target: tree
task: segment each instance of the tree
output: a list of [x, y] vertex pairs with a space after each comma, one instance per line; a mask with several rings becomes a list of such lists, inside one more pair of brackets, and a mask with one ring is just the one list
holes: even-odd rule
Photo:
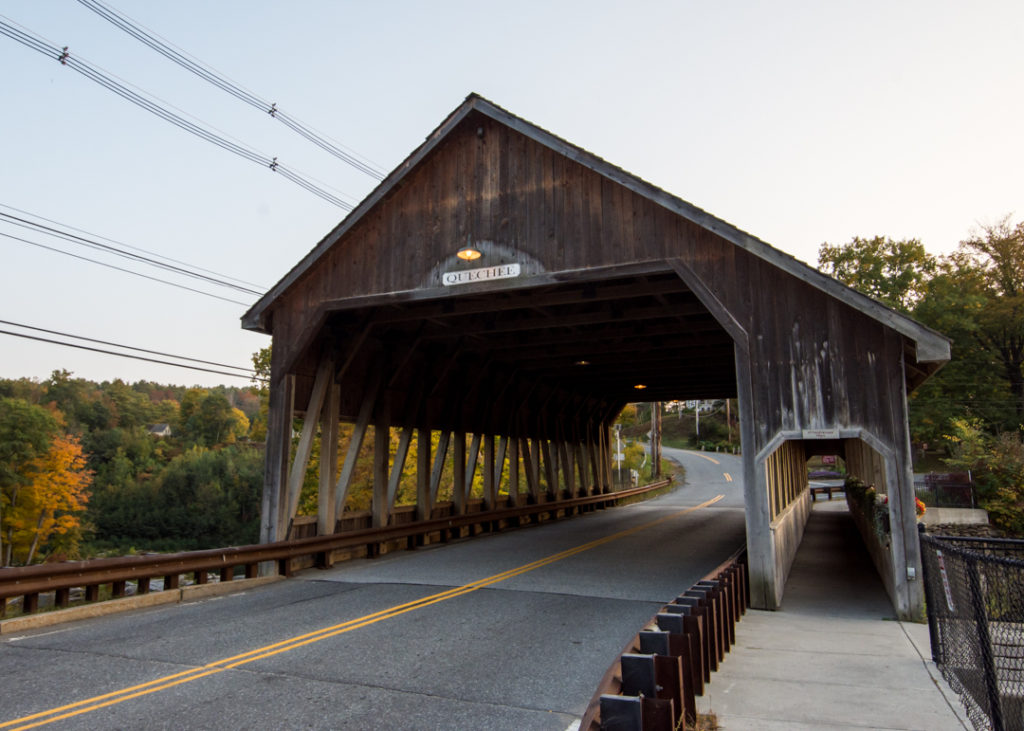
[[1008, 215], [996, 224], [981, 227], [981, 232], [961, 242], [958, 252], [951, 257], [958, 266], [975, 274], [979, 293], [985, 300], [985, 305], [977, 313], [975, 337], [980, 344], [995, 355], [1002, 367], [1003, 374], [1013, 399], [1013, 406], [1018, 426], [1024, 425], [1024, 221], [1011, 226]]
[[1024, 443], [1014, 434], [1007, 432], [995, 437], [987, 433], [980, 422], [961, 419], [954, 421], [952, 432], [947, 437], [952, 447], [952, 456], [945, 462], [954, 469], [970, 471], [978, 493], [980, 505], [988, 512], [991, 522], [996, 526], [1016, 536], [1024, 536]]
[[46, 453], [32, 460], [27, 469], [31, 482], [20, 492], [19, 499], [11, 507], [8, 514], [7, 563], [23, 556], [23, 564], [31, 563], [38, 549], [48, 545], [52, 538], [63, 538], [63, 553], [76, 553], [80, 530], [80, 513], [84, 511], [88, 498], [87, 489], [91, 481], [91, 474], [86, 468], [86, 461], [77, 437], [62, 435], [55, 438]]
[[58, 433], [59, 425], [57, 417], [42, 407], [31, 404], [21, 399], [3, 398], [0, 402], [0, 563], [9, 565], [12, 553], [11, 547], [5, 544], [14, 536], [10, 517], [16, 509], [23, 492], [31, 485], [35, 461], [47, 453], [54, 438]]
[[267, 346], [252, 355], [252, 361], [255, 372], [253, 383], [259, 399], [259, 404], [256, 415], [252, 419], [250, 439], [255, 442], [262, 442], [266, 440], [266, 436], [269, 408], [269, 384], [271, 372], [271, 346]]
[[183, 396], [180, 408], [177, 434], [186, 446], [200, 446], [211, 447], [234, 442], [237, 437], [246, 435], [249, 425], [248, 420], [240, 410], [233, 408], [225, 396], [202, 389], [191, 389]]
[[926, 441], [938, 441], [938, 435], [950, 433], [954, 418], [981, 419], [990, 433], [1017, 432], [1024, 419], [1024, 229], [1024, 224], [1012, 226], [1004, 218], [999, 224], [982, 228], [981, 233], [963, 241], [956, 252], [939, 260], [934, 275], [927, 284], [924, 295], [913, 312], [915, 318], [945, 334], [953, 341], [952, 360], [912, 397], [912, 429], [917, 428], [915, 438]]
[[819, 249], [819, 270], [898, 311], [908, 313], [921, 298], [926, 284], [935, 268], [935, 259], [926, 252], [920, 239], [893, 240], [887, 237], [876, 236], [870, 239], [855, 237], [849, 243], [841, 245], [822, 244]]

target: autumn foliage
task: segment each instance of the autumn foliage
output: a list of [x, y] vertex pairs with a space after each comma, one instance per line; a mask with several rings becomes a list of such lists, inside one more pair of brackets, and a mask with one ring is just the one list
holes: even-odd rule
[[0, 564], [8, 565], [31, 562], [44, 552], [74, 553], [80, 533], [81, 515], [86, 505], [91, 477], [81, 445], [76, 437], [63, 432], [64, 422], [60, 412], [16, 398], [2, 398], [0, 402]]
[[27, 484], [18, 490], [4, 514], [6, 563], [31, 563], [41, 549], [58, 550], [63, 548], [63, 553], [74, 552], [81, 527], [80, 515], [85, 509], [88, 499], [88, 488], [91, 482], [91, 474], [86, 468], [86, 460], [78, 439], [70, 434], [55, 437], [47, 451], [26, 465]]

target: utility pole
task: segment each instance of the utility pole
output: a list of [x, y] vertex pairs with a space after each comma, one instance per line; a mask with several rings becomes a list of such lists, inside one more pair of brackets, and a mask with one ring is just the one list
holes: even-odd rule
[[652, 462], [652, 479], [660, 476], [661, 446], [661, 402], [653, 402], [651, 405], [650, 449]]
[[616, 446], [615, 459], [617, 466], [619, 487], [621, 488], [622, 482], [622, 467], [624, 459], [624, 455], [622, 450], [621, 435], [622, 423], [615, 423]]
[[731, 399], [726, 398], [726, 402], [727, 422], [728, 436], [728, 440], [731, 445], [733, 440], [732, 435], [731, 410]]

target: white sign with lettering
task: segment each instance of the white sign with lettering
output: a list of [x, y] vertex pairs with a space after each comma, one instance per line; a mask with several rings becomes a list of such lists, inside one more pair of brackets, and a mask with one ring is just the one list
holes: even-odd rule
[[839, 428], [833, 429], [806, 429], [802, 430], [802, 437], [805, 439], [839, 439], [840, 435]]
[[492, 280], [514, 278], [520, 276], [520, 264], [515, 263], [475, 269], [448, 272], [442, 273], [442, 282], [444, 286], [452, 286]]

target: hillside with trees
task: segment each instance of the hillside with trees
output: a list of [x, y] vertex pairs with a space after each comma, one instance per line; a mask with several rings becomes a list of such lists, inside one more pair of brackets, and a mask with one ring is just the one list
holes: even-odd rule
[[143, 550], [180, 550], [254, 542], [257, 536], [263, 465], [262, 450], [250, 438], [252, 420], [259, 417], [260, 399], [257, 389], [222, 387], [203, 389], [139, 382], [129, 385], [121, 381], [94, 383], [57, 370], [46, 381], [0, 380], [0, 566]]

